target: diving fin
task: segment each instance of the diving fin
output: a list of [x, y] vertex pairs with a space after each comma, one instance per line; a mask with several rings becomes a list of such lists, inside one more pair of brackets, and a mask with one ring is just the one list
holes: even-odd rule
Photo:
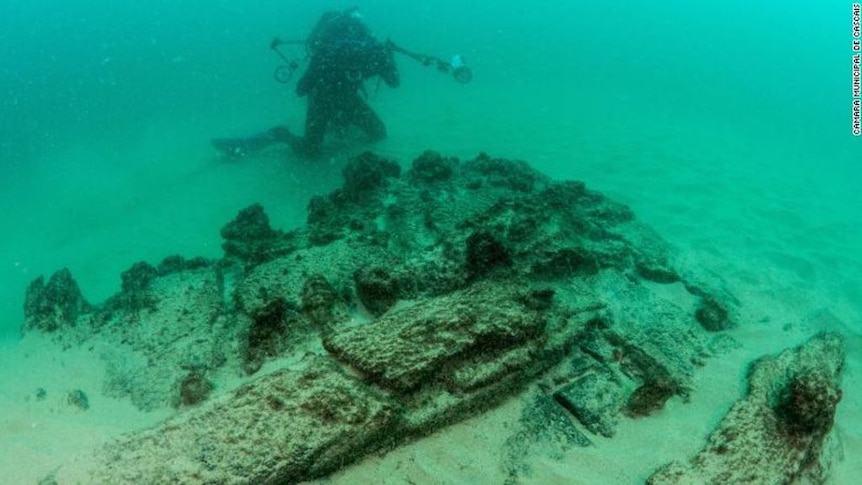
[[220, 152], [228, 158], [241, 158], [255, 154], [265, 149], [274, 144], [285, 142], [275, 135], [269, 131], [246, 137], [232, 138], [215, 138], [211, 140], [211, 144]]
[[275, 144], [286, 144], [295, 149], [302, 144], [302, 138], [291, 133], [288, 128], [281, 126], [277, 126], [264, 132], [247, 137], [233, 138], [215, 138], [211, 140], [211, 144], [226, 157], [232, 159], [241, 158], [255, 154]]

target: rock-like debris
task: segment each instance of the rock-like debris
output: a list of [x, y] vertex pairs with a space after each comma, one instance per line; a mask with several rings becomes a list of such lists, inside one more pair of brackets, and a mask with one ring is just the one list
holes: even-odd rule
[[827, 445], [836, 409], [842, 395], [840, 382], [845, 360], [842, 338], [838, 334], [824, 333], [814, 337], [800, 347], [787, 350], [776, 356], [762, 357], [751, 366], [748, 376], [748, 394], [734, 405], [710, 436], [704, 449], [687, 463], [673, 462], [659, 469], [647, 482], [652, 485], [706, 483], [824, 483], [828, 475], [830, 455]]
[[240, 211], [236, 218], [221, 229], [221, 235], [224, 240], [223, 247], [226, 258], [233, 258], [251, 265], [258, 264], [288, 253], [294, 249], [289, 238], [285, 238], [283, 232], [274, 230], [270, 226], [268, 217], [260, 204], [254, 204]]
[[378, 266], [360, 268], [354, 274], [354, 280], [357, 296], [364, 306], [371, 314], [377, 316], [381, 315], [391, 308], [396, 302], [399, 296], [397, 285], [392, 276], [386, 268]]
[[263, 377], [237, 390], [170, 419], [157, 428], [120, 438], [85, 463], [96, 463], [92, 468], [72, 467], [64, 468], [55, 473], [56, 483], [103, 483], [122, 484], [145, 483], [227, 483], [272, 484], [295, 483], [305, 478], [323, 475], [339, 468], [345, 460], [352, 460], [366, 452], [387, 445], [392, 438], [388, 432], [397, 420], [397, 405], [373, 389], [346, 375], [329, 359], [313, 359], [303, 371], [283, 370]]
[[804, 369], [795, 372], [784, 386], [774, 408], [785, 432], [791, 439], [804, 442], [807, 438], [814, 437], [820, 439], [831, 430], [837, 406], [842, 397], [842, 391], [838, 386], [838, 381], [835, 375], [830, 375], [830, 371]]
[[257, 311], [252, 317], [247, 339], [243, 344], [244, 352], [244, 370], [249, 374], [256, 372], [267, 359], [275, 357], [286, 351], [292, 337], [309, 325], [297, 309], [293, 308], [282, 298], [275, 298], [266, 306]]
[[614, 435], [619, 413], [623, 404], [624, 385], [609, 370], [597, 368], [576, 378], [556, 391], [553, 396], [556, 401], [573, 415], [588, 430], [594, 434], [609, 437]]
[[[481, 155], [467, 162], [427, 151], [403, 175], [399, 163], [366, 152], [346, 164], [344, 187], [309, 201], [307, 226], [287, 233], [272, 229], [262, 207], [253, 204], [222, 229], [225, 257], [217, 261], [169, 257], [156, 266], [141, 262], [123, 274], [123, 290], [102, 305], [85, 305], [69, 273], [57, 273], [55, 288], [37, 279], [28, 290], [25, 331], [45, 331], [73, 345], [98, 337], [113, 348], [103, 354], [108, 367], [105, 393], [129, 398], [143, 410], [175, 406], [178, 415], [154, 429], [132, 434], [93, 452], [94, 467], [83, 472], [64, 466], [54, 475], [58, 483], [290, 483], [323, 476], [373, 451], [393, 447], [479, 413], [526, 389], [542, 389], [525, 416], [553, 416], [556, 431], [536, 434], [582, 447], [592, 435], [612, 436], [620, 419], [645, 416], [694, 391], [694, 372], [727, 340], [720, 330], [737, 323], [738, 313], [731, 294], [699, 277], [698, 268], [674, 265], [671, 249], [627, 208], [576, 182], [556, 182], [531, 169], [527, 163]], [[771, 403], [791, 436], [803, 436], [825, 428], [809, 409], [823, 409], [820, 374], [803, 373]], [[220, 389], [219, 382], [244, 375], [245, 384], [237, 390]], [[513, 483], [530, 470], [515, 463], [508, 470]]]
[[200, 403], [204, 401], [213, 389], [213, 384], [201, 374], [196, 372], [192, 372], [183, 379], [180, 384], [180, 405], [185, 406], [192, 406]]
[[668, 399], [676, 395], [682, 395], [685, 391], [681, 390], [678, 385], [672, 378], [660, 376], [650, 376], [650, 378], [644, 382], [631, 393], [625, 407], [625, 412], [632, 417], [645, 416], [661, 409]]
[[322, 335], [328, 335], [332, 333], [335, 326], [346, 318], [346, 312], [335, 289], [322, 274], [314, 274], [305, 280], [301, 292], [301, 308], [311, 323], [319, 329]]
[[490, 383], [509, 373], [516, 372], [518, 359], [509, 360], [503, 367], [488, 375], [478, 371], [476, 364], [493, 362], [511, 352], [531, 347], [530, 343], [542, 336], [546, 321], [540, 313], [526, 309], [517, 299], [513, 288], [486, 284], [473, 286], [447, 296], [428, 300], [388, 314], [367, 324], [334, 335], [323, 341], [326, 348], [339, 359], [353, 366], [382, 387], [401, 393], [410, 393], [420, 386], [438, 382], [456, 392]]
[[471, 234], [466, 240], [466, 267], [468, 280], [473, 280], [483, 276], [498, 267], [508, 267], [512, 264], [510, 252], [507, 247], [492, 234], [485, 231], [478, 231]]
[[42, 276], [35, 279], [28, 287], [24, 304], [25, 320], [23, 330], [28, 331], [36, 330], [44, 332], [54, 332], [76, 324], [79, 316], [89, 310], [90, 306], [83, 297], [78, 285], [67, 268], [63, 268], [52, 275], [46, 284]]
[[589, 438], [571, 419], [566, 410], [558, 405], [544, 392], [538, 391], [527, 398], [516, 427], [517, 431], [508, 438], [504, 444], [505, 457], [504, 464], [507, 475], [505, 485], [514, 485], [520, 482], [518, 478], [531, 475], [532, 470], [530, 462], [534, 456], [546, 456], [553, 460], [561, 460], [567, 452], [576, 447], [586, 447], [592, 444]]
[[88, 410], [90, 406], [88, 396], [83, 390], [78, 389], [70, 391], [66, 394], [66, 400], [67, 404], [78, 409], [82, 411]]
[[399, 178], [401, 171], [401, 167], [397, 162], [380, 157], [370, 152], [365, 152], [356, 157], [351, 163], [347, 164], [343, 170], [344, 184], [339, 194], [354, 202], [358, 202], [365, 196], [372, 196], [385, 186], [386, 180], [390, 178]]
[[414, 160], [410, 172], [411, 179], [414, 183], [427, 184], [432, 184], [436, 182], [445, 182], [453, 177], [458, 161], [454, 158], [446, 158], [434, 151], [428, 150]]
[[729, 317], [728, 310], [720, 303], [711, 297], [706, 297], [701, 302], [695, 314], [696, 319], [704, 329], [715, 332], [716, 331], [726, 330], [731, 324]]

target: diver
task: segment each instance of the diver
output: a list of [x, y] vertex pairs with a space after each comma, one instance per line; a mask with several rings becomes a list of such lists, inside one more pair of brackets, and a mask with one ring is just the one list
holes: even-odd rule
[[366, 102], [365, 80], [376, 77], [395, 89], [400, 85], [400, 77], [394, 58], [396, 52], [426, 66], [434, 66], [438, 72], [449, 74], [460, 84], [469, 84], [473, 77], [472, 70], [457, 53], [448, 61], [435, 56], [407, 50], [388, 39], [384, 42], [377, 41], [362, 21], [357, 6], [344, 11], [331, 11], [323, 14], [307, 40], [282, 41], [276, 37], [269, 46], [285, 63], [275, 68], [274, 79], [281, 83], [290, 83], [300, 64], [299, 59], [290, 59], [279, 49], [284, 44], [304, 45], [309, 62], [306, 70], [297, 83], [296, 92], [299, 96], [308, 98], [304, 136], [295, 135], [285, 126], [277, 126], [265, 132], [242, 138], [216, 138], [211, 143], [228, 158], [238, 158], [255, 153], [272, 145], [281, 143], [288, 144], [298, 154], [309, 157], [319, 156], [326, 131], [333, 129], [340, 133], [352, 125], [362, 130], [370, 141], [382, 140], [387, 134], [385, 124]]
[[[400, 79], [393, 52], [387, 45], [376, 40], [362, 22], [356, 7], [344, 12], [330, 12], [324, 13], [309, 37], [307, 46], [310, 56], [308, 68], [297, 83], [296, 92], [299, 97], [308, 97], [304, 138], [288, 136], [286, 140], [301, 154], [312, 155], [318, 154], [327, 128], [331, 126], [340, 129], [353, 125], [362, 130], [371, 142], [386, 138], [386, 126], [364, 99], [363, 81], [378, 75], [389, 87], [398, 88]], [[283, 129], [275, 128], [276, 134], [285, 135]]]
[[[329, 11], [322, 15], [305, 44], [309, 60], [307, 69], [297, 82], [296, 91], [298, 96], [307, 98], [307, 103], [304, 136], [295, 135], [285, 126], [277, 126], [264, 133], [245, 138], [217, 139], [211, 140], [214, 146], [229, 157], [245, 156], [276, 143], [286, 143], [299, 155], [312, 158], [319, 156], [325, 135], [330, 128], [341, 132], [351, 125], [359, 128], [371, 142], [385, 139], [387, 132], [384, 123], [365, 100], [364, 81], [377, 76], [394, 89], [401, 83], [391, 43], [378, 41], [362, 21], [357, 7], [342, 11]], [[278, 44], [273, 44], [273, 49], [277, 49]]]

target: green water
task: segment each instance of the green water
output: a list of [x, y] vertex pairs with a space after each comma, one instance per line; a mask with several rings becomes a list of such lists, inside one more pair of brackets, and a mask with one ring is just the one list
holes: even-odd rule
[[[369, 86], [370, 102], [387, 124], [390, 138], [372, 148], [405, 164], [426, 148], [465, 158], [484, 151], [495, 156], [524, 159], [554, 178], [579, 180], [625, 203], [678, 249], [680, 256], [718, 273], [752, 314], [786, 319], [788, 324], [833, 328], [850, 335], [849, 369], [859, 362], [858, 336], [862, 331], [862, 138], [851, 135], [851, 2], [830, 0], [819, 2], [695, 2], [671, 1], [409, 2], [371, 0], [360, 7], [372, 31], [413, 50], [445, 57], [460, 52], [474, 69], [474, 80], [468, 86], [401, 56], [402, 86], [396, 90]], [[304, 223], [308, 198], [337, 188], [347, 149], [314, 163], [272, 153], [235, 162], [220, 160], [209, 144], [210, 137], [251, 133], [281, 123], [301, 131], [305, 102], [271, 77], [280, 60], [267, 48], [272, 37], [304, 38], [324, 9], [352, 6], [340, 2], [264, 0], [241, 6], [227, 0], [172, 2], [78, 1], [4, 2], [0, 7], [0, 228], [0, 337], [11, 342], [19, 337], [25, 288], [35, 278], [68, 266], [88, 300], [97, 304], [120, 289], [120, 272], [140, 260], [156, 263], [167, 255], [221, 257], [219, 228], [250, 203], [262, 202], [274, 226], [288, 230]], [[857, 416], [859, 397], [847, 388], [838, 420], [849, 446], [862, 440], [846, 416]]]
[[[399, 90], [373, 90], [371, 102], [387, 123], [391, 138], [374, 148], [406, 164], [425, 147], [464, 157], [485, 152], [527, 160], [556, 178], [577, 178], [624, 201], [676, 245], [747, 265], [760, 264], [799, 276], [799, 284], [835, 292], [857, 318], [862, 294], [857, 276], [862, 265], [858, 253], [862, 140], [850, 135], [850, 3], [721, 2], [707, 6], [685, 2], [540, 2], [534, 5], [495, 2], [405, 3], [378, 0], [362, 4], [362, 13], [375, 32], [412, 49], [443, 56], [461, 52], [474, 69], [475, 81], [465, 86], [405, 58], [399, 58], [404, 82]], [[344, 6], [331, 2], [262, 2], [247, 8], [228, 2], [194, 2], [176, 6], [169, 2], [142, 5], [122, 2], [10, 4], [1, 7], [2, 84], [0, 192], [4, 233], [0, 262], [2, 334], [17, 336], [24, 290], [30, 279], [68, 265], [90, 301], [101, 301], [119, 288], [119, 272], [139, 260], [157, 261], [169, 254], [220, 256], [218, 228], [247, 203], [262, 201], [277, 227], [302, 225], [307, 198], [337, 186], [342, 158], [315, 164], [265, 157], [231, 165], [217, 159], [207, 143], [211, 136], [248, 133], [279, 123], [301, 127], [304, 102], [270, 76], [279, 61], [267, 47], [272, 36], [303, 38], [323, 9]]]
[[[862, 140], [850, 134], [850, 3], [834, 1], [817, 4], [722, 2], [706, 6], [684, 2], [540, 2], [534, 5], [490, 2], [412, 3], [373, 1], [361, 5], [367, 22], [381, 38], [388, 37], [415, 50], [444, 56], [462, 52], [475, 71], [475, 81], [465, 86], [405, 58], [399, 59], [404, 82], [399, 90], [373, 90], [371, 102], [389, 125], [390, 139], [374, 148], [405, 163], [426, 147], [465, 157], [481, 151], [528, 161], [556, 178], [579, 178], [629, 204], [674, 244], [743, 265], [758, 264], [799, 276], [799, 284], [830, 292], [858, 319], [862, 290], [859, 283], [860, 198], [857, 186], [862, 177]], [[247, 133], [279, 123], [301, 127], [304, 103], [270, 77], [278, 60], [267, 47], [271, 37], [302, 38], [323, 9], [342, 5], [329, 2], [260, 2], [251, 8], [213, 1], [139, 5], [119, 2], [8, 4], [1, 7], [2, 84], [0, 192], [4, 233], [0, 262], [2, 334], [17, 336], [24, 290], [30, 279], [68, 265], [91, 301], [101, 301], [119, 288], [119, 272], [139, 260], [157, 261], [169, 254], [220, 256], [218, 228], [248, 202], [262, 201], [277, 227], [289, 228], [303, 223], [306, 200], [337, 185], [342, 158], [315, 164], [264, 157], [230, 165], [218, 160], [207, 144], [210, 136]]]

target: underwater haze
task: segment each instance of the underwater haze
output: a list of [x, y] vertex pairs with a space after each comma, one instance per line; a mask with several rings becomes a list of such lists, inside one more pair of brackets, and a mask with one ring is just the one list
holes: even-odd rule
[[[400, 90], [381, 89], [372, 101], [388, 125], [390, 137], [378, 150], [399, 155], [404, 163], [425, 148], [468, 157], [480, 151], [524, 158], [556, 177], [579, 178], [624, 200], [677, 245], [709, 234], [672, 233], [679, 217], [698, 217], [704, 225], [752, 226], [751, 239], [773, 222], [807, 243], [822, 236], [851, 253], [857, 241], [861, 141], [850, 134], [850, 3], [718, 2], [706, 7], [688, 2], [407, 2], [368, 1], [359, 6], [373, 32], [412, 49], [440, 56], [462, 53], [475, 72], [475, 80], [465, 87], [408, 59], [399, 58], [404, 80]], [[249, 7], [226, 1], [156, 2], [42, 2], [4, 2], [0, 9], [2, 64], [0, 192], [3, 201], [2, 328], [5, 335], [16, 335], [21, 324], [23, 293], [30, 280], [64, 266], [71, 268], [87, 298], [98, 302], [119, 289], [119, 272], [139, 260], [159, 261], [165, 254], [219, 256], [218, 227], [247, 202], [263, 201], [277, 227], [301, 224], [308, 194], [327, 192], [338, 180], [338, 166], [324, 171], [317, 187], [301, 183], [305, 167], [220, 165], [207, 143], [210, 137], [249, 132], [280, 123], [301, 126], [303, 102], [271, 77], [280, 60], [267, 48], [271, 37], [304, 38], [322, 10], [352, 5], [347, 3], [263, 1]], [[818, 271], [860, 269], [853, 253], [841, 264], [824, 255], [792, 269], [831, 281]], [[779, 198], [783, 207], [752, 207], [736, 197], [749, 189]], [[701, 187], [679, 187], [659, 172], [701, 173]], [[695, 198], [711, 197], [710, 213], [687, 214], [683, 194]], [[855, 299], [861, 292], [853, 279], [834, 288]], [[788, 264], [796, 258], [792, 246], [769, 249]]]
[[[848, 369], [859, 364], [862, 324], [862, 137], [852, 134], [851, 1], [720, 1], [707, 3], [678, 0], [428, 1], [369, 0], [364, 2], [187, 0], [183, 2], [109, 0], [25, 1], [0, 1], [0, 220], [0, 352], [12, 352], [21, 335], [25, 290], [34, 279], [68, 267], [88, 301], [99, 304], [120, 290], [120, 274], [140, 260], [156, 264], [168, 255], [222, 257], [220, 228], [251, 203], [262, 203], [273, 227], [286, 230], [305, 225], [308, 199], [338, 188], [347, 156], [369, 149], [407, 166], [426, 149], [465, 159], [482, 152], [509, 159], [522, 159], [555, 179], [575, 179], [627, 205], [685, 258], [720, 275], [734, 293], [759, 304], [750, 314], [778, 315], [791, 324], [848, 335]], [[306, 102], [294, 94], [295, 80], [281, 85], [272, 74], [283, 61], [269, 48], [271, 39], [305, 39], [323, 11], [355, 6], [378, 38], [445, 59], [460, 53], [474, 72], [469, 85], [404, 56], [397, 56], [402, 81], [399, 89], [368, 83], [369, 103], [387, 124], [388, 138], [373, 145], [343, 148], [322, 160], [310, 161], [275, 153], [226, 161], [210, 146], [210, 138], [251, 134], [281, 123], [301, 133]], [[841, 424], [850, 456], [859, 451], [862, 430]], [[861, 397], [848, 387], [843, 403], [858, 417]], [[306, 65], [301, 47], [285, 46], [284, 53]]]

